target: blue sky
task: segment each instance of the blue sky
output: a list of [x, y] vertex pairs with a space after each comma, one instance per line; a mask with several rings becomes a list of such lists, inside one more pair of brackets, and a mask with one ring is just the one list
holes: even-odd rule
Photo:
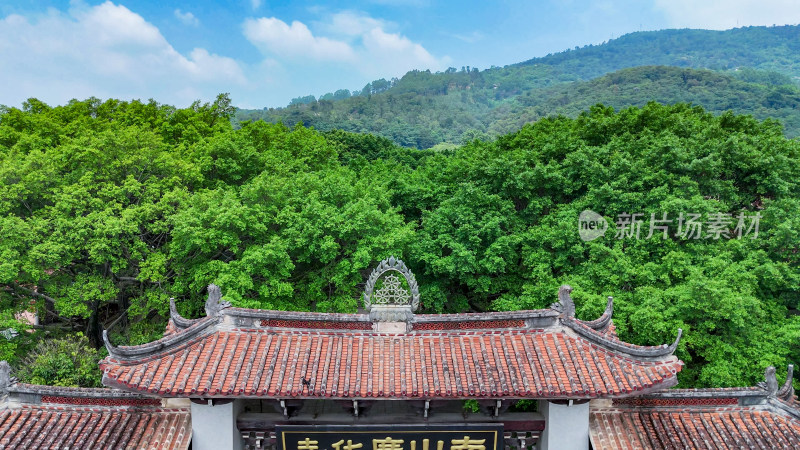
[[395, 0], [294, 2], [258, 0], [206, 1], [57, 1], [11, 0], [0, 3], [0, 104], [18, 106], [30, 96], [54, 105], [89, 97], [154, 100], [183, 107], [195, 100], [211, 101], [219, 92], [229, 92], [235, 105], [248, 108], [285, 106], [291, 98], [311, 94], [317, 96], [342, 88], [357, 90], [373, 79], [399, 77], [409, 70], [502, 66], [578, 46], [601, 43], [629, 32], [670, 28], [698, 28], [723, 29], [748, 25], [799, 24], [800, 10], [797, 0], [527, 0], [475, 1]]

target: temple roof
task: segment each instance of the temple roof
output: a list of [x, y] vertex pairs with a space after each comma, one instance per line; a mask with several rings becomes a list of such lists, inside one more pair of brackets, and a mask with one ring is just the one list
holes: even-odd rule
[[750, 388], [694, 389], [676, 389], [634, 398], [616, 399], [609, 405], [592, 407], [590, 417], [590, 436], [593, 448], [611, 450], [648, 448], [653, 449], [695, 448], [700, 449], [733, 448], [800, 448], [800, 405], [797, 401], [792, 386], [792, 366], [786, 381], [779, 389], [775, 376], [775, 370], [771, 367], [767, 369], [765, 382]]
[[673, 354], [681, 334], [671, 345], [644, 347], [621, 342], [613, 331], [611, 298], [603, 316], [591, 323], [576, 319], [568, 285], [559, 291], [559, 302], [547, 309], [527, 311], [433, 315], [414, 314], [410, 306], [399, 312], [385, 303], [365, 314], [332, 314], [240, 309], [222, 304], [218, 291], [212, 288], [205, 318], [190, 320], [179, 316], [172, 303], [171, 331], [159, 341], [133, 347], [113, 346], [105, 335], [109, 356], [100, 363], [104, 384], [111, 387], [165, 397], [224, 398], [321, 398], [348, 399], [519, 398], [579, 399], [624, 397], [672, 387], [683, 364]]
[[160, 399], [112, 389], [70, 388], [17, 383], [10, 377], [7, 362], [1, 361], [0, 369], [0, 448], [117, 448], [136, 449], [143, 448], [188, 449], [191, 438], [191, 422], [189, 409], [184, 408], [164, 408]]

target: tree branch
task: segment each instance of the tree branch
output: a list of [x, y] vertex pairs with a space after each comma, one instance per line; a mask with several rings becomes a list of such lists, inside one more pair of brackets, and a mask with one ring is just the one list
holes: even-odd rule
[[142, 281], [135, 277], [119, 276], [115, 276], [116, 279], [120, 281], [124, 281], [135, 282], [141, 283]]
[[11, 286], [17, 289], [25, 292], [30, 295], [37, 297], [43, 298], [49, 302], [55, 305], [56, 300], [53, 298], [46, 295], [20, 285], [13, 282], [10, 282]]
[[[13, 288], [24, 292], [32, 296], [42, 298], [44, 299], [54, 307], [56, 300], [51, 297], [20, 285], [15, 282], [10, 283]], [[62, 321], [68, 321], [71, 319], [60, 316], [45, 305], [45, 313], [50, 315]]]
[[146, 283], [153, 285], [161, 286], [161, 281], [157, 281], [141, 280], [135, 277], [123, 276], [118, 276], [114, 275], [115, 279], [120, 282], [131, 283], [145, 284]]

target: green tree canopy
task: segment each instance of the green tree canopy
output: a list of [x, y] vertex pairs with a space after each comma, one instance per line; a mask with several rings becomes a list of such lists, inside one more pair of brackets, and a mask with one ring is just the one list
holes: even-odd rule
[[[495, 140], [475, 139], [462, 146], [443, 146], [424, 151], [401, 148], [385, 138], [342, 131], [320, 132], [301, 126], [246, 122], [237, 130], [230, 125], [230, 101], [225, 94], [212, 103], [180, 109], [148, 102], [89, 99], [54, 108], [32, 99], [21, 108], [4, 108], [0, 114], [0, 324], [23, 335], [0, 342], [0, 352], [18, 363], [38, 337], [84, 332], [93, 348], [100, 347], [100, 329], [110, 327], [115, 343], [141, 343], [161, 337], [168, 315], [168, 298], [174, 297], [182, 315], [202, 316], [206, 285], [216, 283], [230, 302], [239, 307], [346, 312], [356, 311], [363, 282], [375, 262], [391, 255], [404, 258], [418, 277], [424, 312], [453, 312], [542, 308], [551, 305], [560, 284], [572, 284], [580, 318], [593, 319], [602, 312], [607, 295], [615, 296], [615, 323], [621, 340], [650, 346], [673, 341], [679, 326], [686, 332], [676, 354], [688, 364], [679, 377], [684, 386], [752, 385], [765, 366], [800, 362], [800, 274], [797, 251], [800, 246], [800, 142], [784, 138], [780, 123], [727, 113], [715, 116], [696, 106], [651, 104], [617, 111], [597, 104], [575, 118], [545, 118]], [[728, 214], [727, 238], [677, 236], [678, 216], [697, 213], [706, 221], [711, 215]], [[602, 214], [611, 226], [604, 236], [586, 243], [578, 233], [578, 214], [587, 209]], [[623, 213], [643, 215], [639, 239], [617, 238]], [[737, 238], [734, 218], [741, 214], [750, 221], [758, 213], [760, 230]], [[647, 237], [649, 221], [665, 214], [672, 220], [670, 234]], [[16, 320], [14, 313], [31, 307], [31, 300], [43, 321], [37, 329]], [[65, 380], [77, 369], [67, 361], [55, 361]]]

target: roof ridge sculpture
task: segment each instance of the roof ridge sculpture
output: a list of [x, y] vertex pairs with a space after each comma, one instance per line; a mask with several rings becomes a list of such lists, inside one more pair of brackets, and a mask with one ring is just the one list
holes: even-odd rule
[[677, 336], [671, 344], [663, 344], [656, 346], [641, 346], [620, 341], [599, 333], [597, 331], [574, 319], [562, 319], [562, 323], [582, 337], [600, 346], [633, 356], [651, 359], [656, 359], [671, 355], [676, 350], [682, 336], [682, 329], [678, 328]]
[[765, 391], [767, 398], [775, 398], [789, 403], [793, 402], [795, 393], [794, 388], [792, 383], [793, 379], [793, 365], [789, 364], [787, 368], [787, 377], [783, 385], [779, 387], [778, 384], [776, 374], [776, 370], [774, 366], [768, 366], [765, 370], [765, 380], [757, 384], [757, 387]]
[[558, 302], [552, 304], [550, 308], [562, 314], [562, 317], [569, 318], [574, 318], [576, 310], [574, 302], [571, 298], [572, 287], [567, 284], [560, 286], [558, 293]]
[[774, 366], [769, 366], [765, 371], [765, 381], [757, 383], [757, 387], [763, 389], [766, 399], [766, 405], [774, 410], [778, 410], [793, 417], [797, 420], [800, 420], [800, 404], [795, 401], [793, 383], [793, 365], [789, 364], [787, 368], [787, 377], [783, 385], [779, 387], [778, 385]]
[[223, 301], [220, 287], [212, 283], [207, 286], [208, 296], [205, 305], [206, 316], [213, 317], [220, 315], [222, 310], [231, 306], [231, 303], [227, 301]]
[[180, 344], [202, 334], [206, 330], [220, 322], [221, 317], [207, 317], [198, 320], [193, 326], [176, 333], [168, 335], [158, 340], [148, 343], [132, 346], [114, 346], [110, 341], [107, 329], [102, 331], [103, 340], [110, 357], [121, 360], [139, 357], [148, 355], [160, 350]]
[[[217, 316], [221, 314], [222, 310], [231, 307], [230, 301], [222, 301], [221, 288], [213, 283], [207, 286], [208, 296], [205, 305], [206, 316]], [[181, 316], [178, 312], [174, 298], [170, 298], [170, 306], [169, 310], [171, 319], [175, 327], [181, 330], [189, 327], [201, 320], [200, 318], [194, 319], [188, 319]]]
[[774, 366], [768, 366], [765, 371], [765, 380], [757, 383], [757, 387], [758, 387], [765, 391], [768, 397], [775, 397], [779, 389], [777, 380], [776, 375], [776, 370]]
[[593, 329], [598, 331], [602, 331], [606, 329], [612, 320], [613, 312], [613, 297], [608, 295], [607, 300], [607, 304], [604, 313], [598, 318], [591, 321], [583, 321], [583, 324]]
[[210, 326], [219, 322], [222, 317], [222, 311], [231, 306], [230, 302], [222, 301], [221, 288], [213, 283], [207, 286], [208, 296], [205, 304], [206, 318], [188, 319], [182, 317], [177, 311], [173, 297], [170, 301], [170, 321], [178, 328], [177, 332], [168, 334], [156, 341], [135, 346], [121, 346], [117, 347], [112, 344], [108, 335], [108, 329], [102, 329], [102, 335], [105, 347], [111, 357], [120, 359], [133, 358], [149, 354], [161, 349], [180, 343], [199, 335]]
[[623, 342], [600, 333], [599, 330], [605, 328], [610, 323], [613, 312], [613, 298], [609, 297], [604, 314], [599, 318], [589, 322], [581, 321], [575, 318], [575, 305], [571, 297], [572, 287], [568, 285], [562, 285], [559, 289], [558, 302], [551, 305], [551, 309], [561, 312], [560, 319], [562, 323], [582, 337], [597, 345], [633, 356], [650, 359], [656, 359], [672, 355], [677, 348], [682, 335], [682, 328], [678, 329], [677, 337], [671, 345], [664, 344], [657, 346], [640, 346]]
[[170, 298], [170, 318], [177, 329], [181, 330], [186, 329], [195, 323], [201, 319], [188, 319], [183, 317], [179, 314], [177, 310], [176, 305], [174, 298]]
[[[369, 313], [370, 318], [376, 322], [411, 322], [420, 303], [419, 287], [414, 275], [403, 261], [391, 255], [388, 259], [383, 259], [371, 273], [366, 282], [363, 295], [364, 307]], [[380, 289], [375, 290], [377, 283], [386, 272], [397, 272], [403, 276], [408, 286], [408, 290], [403, 288], [400, 280], [393, 274], [386, 276]]]
[[3, 359], [0, 363], [0, 395], [3, 395], [9, 392], [9, 389], [18, 381], [11, 374], [11, 368], [8, 362]]
[[776, 397], [787, 402], [794, 402], [795, 392], [793, 385], [793, 371], [794, 365], [789, 364], [787, 368], [787, 377], [785, 381], [783, 386], [776, 392]]

